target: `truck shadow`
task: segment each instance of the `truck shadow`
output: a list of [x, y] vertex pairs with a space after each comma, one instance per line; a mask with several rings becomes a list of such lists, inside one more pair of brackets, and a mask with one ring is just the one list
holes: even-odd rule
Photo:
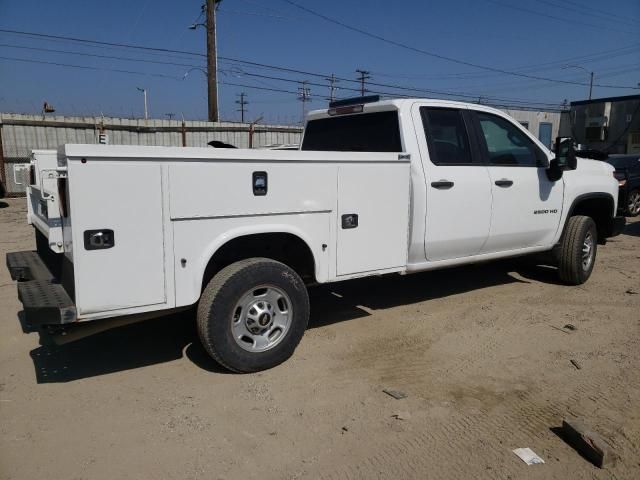
[[[201, 345], [196, 330], [193, 310], [119, 327], [89, 336], [60, 346], [45, 343], [31, 352], [37, 383], [62, 383], [179, 360], [185, 356], [205, 371], [216, 373], [229, 373], [211, 359]], [[555, 277], [555, 269], [551, 272], [541, 267], [529, 266], [511, 261], [456, 268], [442, 271], [421, 273], [403, 277], [396, 275], [369, 278], [310, 288], [311, 314], [309, 328], [322, 328], [332, 324], [371, 315], [366, 311], [383, 309], [461, 294], [473, 290], [512, 283], [530, 283], [529, 280], [548, 281]], [[512, 272], [518, 272], [525, 280], [515, 277]], [[41, 337], [46, 343], [46, 335]]]
[[633, 223], [629, 222], [626, 226], [622, 233], [624, 235], [634, 236], [639, 237], [640, 235], [640, 221], [635, 220]]

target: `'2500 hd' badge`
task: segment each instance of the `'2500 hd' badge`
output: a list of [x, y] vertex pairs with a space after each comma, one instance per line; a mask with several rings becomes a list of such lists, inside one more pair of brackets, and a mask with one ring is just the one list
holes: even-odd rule
[[558, 213], [558, 209], [552, 209], [550, 210], [546, 209], [544, 210], [534, 210], [534, 212], [532, 212], [536, 215], [541, 214], [553, 214]]

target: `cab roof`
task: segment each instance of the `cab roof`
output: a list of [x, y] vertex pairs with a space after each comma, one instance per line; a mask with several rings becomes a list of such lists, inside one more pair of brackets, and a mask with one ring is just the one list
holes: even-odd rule
[[[401, 110], [410, 109], [413, 104], [418, 102], [425, 105], [443, 107], [469, 109], [495, 113], [501, 116], [505, 116], [504, 112], [488, 106], [480, 104], [439, 99], [421, 98], [404, 98], [402, 99], [391, 99], [372, 102], [362, 103], [363, 109], [362, 113], [370, 113], [378, 111]], [[310, 111], [307, 116], [307, 120], [313, 120], [330, 117], [328, 108]], [[357, 105], [356, 98], [352, 104]]]

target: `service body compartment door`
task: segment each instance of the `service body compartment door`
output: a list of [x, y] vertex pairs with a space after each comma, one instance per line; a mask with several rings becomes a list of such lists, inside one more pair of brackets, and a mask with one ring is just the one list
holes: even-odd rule
[[89, 314], [166, 303], [162, 186], [161, 166], [156, 163], [92, 161], [90, 157], [85, 165], [77, 161], [69, 162], [69, 197], [72, 222], [76, 302], [79, 314]]
[[341, 165], [338, 171], [337, 260], [337, 275], [340, 276], [380, 270], [401, 269], [405, 267], [407, 260], [410, 182], [408, 161], [398, 160], [397, 163], [377, 163]]

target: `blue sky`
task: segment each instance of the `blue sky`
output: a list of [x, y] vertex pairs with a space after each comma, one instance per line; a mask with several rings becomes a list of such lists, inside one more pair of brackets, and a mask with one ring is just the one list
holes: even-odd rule
[[[294, 0], [298, 4], [355, 27], [415, 48], [471, 63], [548, 78], [588, 83], [589, 73], [570, 64], [595, 72], [595, 84], [637, 87], [640, 79], [640, 3], [636, 0], [599, 1], [593, 0], [472, 0], [418, 1]], [[587, 98], [588, 87], [516, 77], [449, 62], [376, 40], [314, 16], [282, 0], [223, 0], [218, 11], [219, 56], [355, 79], [357, 67], [371, 72], [371, 82], [467, 95], [470, 100], [500, 98], [502, 102], [559, 103]], [[129, 116], [143, 116], [142, 94], [135, 87], [148, 89], [150, 116], [164, 119], [167, 112], [190, 119], [206, 119], [206, 82], [203, 72], [187, 65], [206, 67], [204, 57], [172, 54], [152, 54], [131, 49], [98, 47], [0, 32], [0, 111], [37, 113], [46, 99], [60, 114]], [[0, 29], [6, 29], [205, 53], [205, 31], [187, 29], [200, 15], [201, 0], [140, 0], [97, 2], [74, 0], [0, 0]], [[242, 90], [248, 94], [247, 119], [263, 115], [268, 122], [292, 123], [300, 120], [301, 106], [295, 94], [248, 88], [257, 87], [296, 92], [303, 79], [320, 85], [312, 85], [310, 109], [325, 107], [328, 88], [322, 78], [220, 60], [220, 111], [223, 120], [239, 120], [235, 99]], [[595, 87], [594, 97], [640, 94], [640, 90]], [[358, 84], [342, 81], [338, 96], [353, 96]], [[136, 59], [132, 61], [73, 54], [68, 52]], [[84, 69], [30, 62], [46, 62], [91, 67]], [[401, 93], [408, 91], [372, 86], [371, 90]], [[249, 74], [285, 78], [291, 81], [260, 78]], [[149, 61], [181, 63], [173, 66]]]

